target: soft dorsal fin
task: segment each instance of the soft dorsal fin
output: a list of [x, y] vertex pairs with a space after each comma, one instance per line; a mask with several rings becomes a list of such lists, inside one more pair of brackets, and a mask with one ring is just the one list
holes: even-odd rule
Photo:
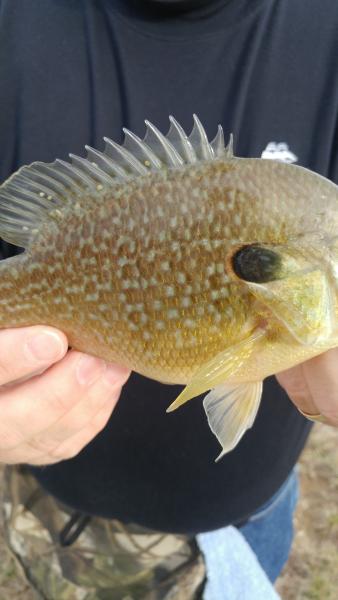
[[103, 152], [86, 146], [87, 154], [86, 159], [70, 153], [71, 163], [58, 159], [52, 163], [35, 162], [18, 170], [0, 188], [0, 237], [14, 244], [27, 247], [38, 232], [41, 224], [61, 211], [85, 195], [95, 199], [100, 197], [102, 192], [129, 179], [141, 176], [164, 169], [179, 169], [202, 161], [233, 158], [231, 135], [229, 145], [225, 148], [222, 128], [219, 124], [217, 134], [213, 141], [209, 142], [205, 131], [198, 117], [194, 114], [194, 126], [189, 137], [174, 117], [170, 116], [170, 128], [167, 135], [163, 135], [154, 125], [146, 121], [146, 133], [143, 140], [124, 128], [125, 139], [121, 146], [108, 138], [104, 138], [105, 148]]

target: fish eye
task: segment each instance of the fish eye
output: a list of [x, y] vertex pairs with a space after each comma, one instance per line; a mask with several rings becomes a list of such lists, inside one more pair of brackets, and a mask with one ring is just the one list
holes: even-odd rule
[[255, 283], [264, 283], [278, 279], [281, 267], [281, 256], [276, 252], [258, 244], [250, 244], [242, 247], [236, 251], [231, 260], [234, 273], [242, 280]]

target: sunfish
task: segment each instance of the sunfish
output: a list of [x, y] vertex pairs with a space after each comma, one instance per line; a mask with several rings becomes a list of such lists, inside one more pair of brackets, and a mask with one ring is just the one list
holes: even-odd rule
[[167, 410], [172, 410], [198, 395], [209, 391], [203, 402], [209, 425], [222, 446], [221, 456], [235, 447], [255, 418], [261, 398], [263, 379], [338, 345], [337, 329], [338, 225], [338, 188], [334, 183], [304, 168], [272, 160], [234, 157], [231, 142], [225, 147], [221, 126], [211, 143], [196, 115], [190, 137], [173, 117], [166, 137], [150, 122], [143, 140], [126, 129], [122, 147], [106, 138], [104, 152], [87, 147], [87, 158], [71, 155], [71, 163], [60, 160], [50, 164], [36, 162], [12, 175], [0, 188], [0, 237], [25, 248], [24, 254], [0, 262], [0, 328], [46, 324], [64, 331], [71, 347], [126, 366], [146, 376], [166, 383], [187, 384], [184, 390]]

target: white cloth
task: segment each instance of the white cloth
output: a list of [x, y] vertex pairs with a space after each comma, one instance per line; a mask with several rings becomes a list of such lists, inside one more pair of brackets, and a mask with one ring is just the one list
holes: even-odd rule
[[197, 542], [204, 556], [206, 567], [207, 581], [202, 600], [280, 600], [280, 596], [276, 592], [263, 569], [260, 565], [256, 556], [242, 534], [235, 527], [229, 526], [222, 529], [197, 535]]

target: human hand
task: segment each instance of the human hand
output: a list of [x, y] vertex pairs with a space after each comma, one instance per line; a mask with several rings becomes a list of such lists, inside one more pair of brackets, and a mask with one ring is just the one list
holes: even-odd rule
[[[338, 428], [338, 348], [334, 348], [297, 366], [291, 368], [276, 375], [277, 379], [297, 408], [311, 420], [323, 422]], [[310, 418], [312, 415], [317, 418]]]
[[103, 361], [72, 350], [68, 352], [68, 344], [66, 336], [57, 329], [42, 326], [0, 330], [0, 461], [8, 464], [25, 463], [36, 465], [50, 464], [74, 457], [104, 428], [117, 402], [123, 385], [129, 376], [130, 371], [122, 367], [107, 364]]

